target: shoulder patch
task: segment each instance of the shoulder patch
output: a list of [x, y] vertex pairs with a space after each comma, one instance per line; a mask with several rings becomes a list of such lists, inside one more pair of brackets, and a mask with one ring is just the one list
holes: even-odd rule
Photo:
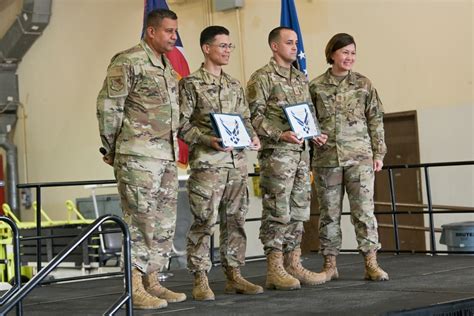
[[258, 94], [257, 89], [256, 83], [252, 82], [253, 83], [249, 83], [249, 85], [247, 87], [247, 96], [249, 100], [253, 100], [256, 99]]
[[128, 87], [127, 78], [124, 66], [114, 66], [109, 69], [107, 73], [107, 80], [108, 94], [110, 98], [118, 97], [122, 97], [128, 95]]

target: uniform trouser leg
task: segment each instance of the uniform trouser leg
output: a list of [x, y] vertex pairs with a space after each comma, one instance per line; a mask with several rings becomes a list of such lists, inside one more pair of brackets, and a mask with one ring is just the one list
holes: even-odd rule
[[351, 210], [351, 221], [354, 225], [359, 250], [364, 253], [371, 250], [376, 250], [380, 248], [378, 241], [377, 224], [373, 211], [373, 189], [374, 181], [373, 170], [371, 166], [360, 165], [362, 166], [339, 167], [329, 168], [315, 168], [316, 181], [315, 182], [320, 210], [320, 222], [319, 226], [320, 242], [320, 250], [323, 255], [338, 255], [341, 247], [342, 239], [342, 235], [340, 224], [344, 191], [347, 191]]
[[131, 236], [131, 246], [132, 264], [145, 273], [150, 273], [161, 270], [167, 263], [171, 254], [176, 222], [177, 192], [178, 188], [176, 162], [128, 155], [116, 155], [115, 160], [115, 171], [125, 222], [128, 224]]
[[264, 247], [265, 254], [275, 251], [288, 252], [298, 248], [301, 242], [303, 231], [303, 222], [309, 219], [310, 194], [309, 165], [309, 156], [308, 152], [304, 152], [275, 149], [266, 149], [260, 153], [259, 158], [261, 169], [261, 176], [262, 204], [263, 208], [262, 217], [262, 223], [260, 229], [260, 238]]
[[214, 168], [193, 170], [188, 181], [188, 188], [191, 211], [194, 217], [194, 221], [190, 228], [187, 238], [188, 268], [191, 272], [210, 270], [211, 264], [209, 256], [210, 238], [214, 232], [218, 214], [220, 215], [220, 249], [222, 265], [237, 267], [244, 264], [246, 240], [244, 229], [245, 218], [248, 208], [247, 171], [244, 167], [239, 169], [225, 168]]
[[377, 227], [377, 221], [374, 214], [374, 181], [375, 177], [372, 165], [358, 165], [345, 168], [344, 176], [344, 180], [349, 200], [351, 212], [351, 221], [354, 227], [359, 250], [363, 253], [367, 253], [371, 251], [380, 249]]
[[332, 255], [337, 256], [341, 247], [342, 239], [342, 235], [340, 225], [342, 209], [342, 203], [344, 195], [343, 170], [343, 167], [321, 168], [314, 168], [315, 181], [315, 185], [318, 201], [320, 213], [319, 224], [319, 228], [320, 250], [323, 255]]
[[221, 260], [223, 267], [239, 267], [245, 265], [245, 256], [247, 239], [244, 227], [246, 214], [248, 213], [248, 173], [246, 167], [239, 169], [230, 169], [228, 175], [226, 188], [221, 202], [219, 211], [220, 217], [220, 250]]

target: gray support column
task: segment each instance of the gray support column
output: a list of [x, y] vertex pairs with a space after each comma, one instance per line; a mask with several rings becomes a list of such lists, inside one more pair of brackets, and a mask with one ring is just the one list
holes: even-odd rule
[[49, 23], [51, 14], [52, 0], [23, 0], [23, 7], [21, 12], [17, 17], [15, 21], [0, 40], [0, 147], [6, 150], [6, 173], [7, 201], [14, 212], [19, 216], [19, 195], [16, 187], [19, 181], [18, 172], [18, 165], [17, 148], [13, 141], [13, 136], [17, 119], [17, 111], [19, 103], [19, 95], [18, 82], [16, 71], [18, 64], [39, 36], [41, 36], [44, 30]]

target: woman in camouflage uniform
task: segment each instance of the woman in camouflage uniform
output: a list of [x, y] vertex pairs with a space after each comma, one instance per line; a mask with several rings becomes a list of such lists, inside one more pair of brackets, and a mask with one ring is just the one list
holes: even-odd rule
[[319, 233], [320, 237], [320, 250], [324, 257], [323, 271], [326, 275], [326, 280], [337, 279], [336, 257], [339, 253], [342, 240], [340, 224], [344, 192], [347, 192], [350, 204], [351, 220], [354, 226], [359, 250], [365, 257], [365, 278], [371, 280], [388, 280], [388, 274], [377, 265], [376, 252], [381, 246], [378, 239], [377, 222], [374, 213], [374, 173], [381, 170], [386, 149], [384, 140], [383, 113], [382, 104], [375, 89], [369, 79], [358, 73], [352, 71], [356, 55], [356, 45], [352, 36], [341, 32], [332, 37], [325, 48], [326, 60], [332, 66], [326, 72], [310, 82], [310, 92], [322, 132], [328, 136], [326, 143], [317, 140], [312, 162], [320, 211]]

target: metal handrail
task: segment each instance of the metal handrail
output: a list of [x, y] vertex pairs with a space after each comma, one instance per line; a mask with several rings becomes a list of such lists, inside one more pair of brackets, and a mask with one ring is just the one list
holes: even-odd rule
[[[398, 210], [397, 209], [396, 214], [401, 215], [424, 214], [431, 214], [429, 213], [438, 214], [465, 214], [474, 213], [474, 209], [467, 209], [465, 210], [434, 210], [431, 212], [428, 210], [424, 211], [402, 210]], [[375, 215], [388, 215], [393, 214], [393, 211], [387, 211], [379, 211], [375, 212]], [[350, 215], [351, 213], [346, 211], [341, 213], [343, 215]], [[313, 213], [309, 215], [312, 216], [318, 216], [321, 214], [319, 213]], [[397, 205], [399, 205], [398, 202]]]
[[56, 256], [26, 284], [14, 293], [4, 305], [0, 307], [0, 316], [6, 315], [16, 304], [20, 303], [25, 296], [31, 291], [53, 270], [69, 255], [91, 235], [98, 229], [100, 225], [106, 221], [113, 221], [121, 228], [124, 238], [123, 252], [124, 258], [124, 270], [125, 292], [119, 298], [103, 315], [114, 315], [124, 303], [126, 306], [126, 315], [133, 315], [132, 305], [131, 284], [131, 263], [130, 240], [130, 234], [126, 224], [120, 217], [113, 215], [105, 215], [100, 217], [86, 228], [87, 229], [69, 243], [70, 244]]
[[48, 182], [30, 183], [18, 184], [16, 187], [20, 189], [25, 188], [47, 187], [53, 187], [74, 186], [94, 185], [99, 184], [112, 184], [116, 183], [116, 180], [87, 180], [85, 181], [76, 181], [54, 182]]
[[[454, 162], [423, 163], [419, 164], [410, 164], [388, 165], [382, 168], [388, 171], [390, 195], [390, 202], [381, 202], [385, 205], [391, 205], [391, 211], [377, 211], [375, 215], [384, 215], [382, 214], [392, 215], [395, 244], [395, 250], [380, 250], [380, 252], [409, 253], [429, 253], [434, 255], [439, 254], [474, 254], [474, 251], [440, 251], [436, 249], [435, 237], [435, 233], [438, 232], [434, 225], [433, 215], [440, 214], [474, 213], [474, 208], [465, 207], [453, 207], [453, 210], [447, 210], [447, 206], [443, 206], [443, 210], [435, 211], [434, 209], [440, 206], [432, 204], [430, 181], [428, 168], [433, 167], [446, 167], [455, 166], [474, 165], [474, 161], [458, 161]], [[412, 168], [424, 168], [428, 203], [426, 204], [427, 211], [401, 211], [397, 210], [397, 206], [413, 206], [407, 204], [397, 203], [395, 197], [395, 186], [393, 176], [393, 169], [410, 169]], [[409, 215], [412, 214], [429, 214], [429, 226], [427, 230], [430, 234], [430, 250], [426, 251], [400, 250], [399, 229], [407, 229], [407, 226], [399, 226], [396, 215]], [[215, 260], [214, 251], [214, 234], [210, 241], [210, 258], [213, 265], [219, 264], [221, 260]], [[358, 249], [341, 249], [340, 252], [358, 252]], [[261, 220], [260, 216], [246, 219], [246, 222]], [[266, 256], [261, 255], [250, 257], [253, 259], [262, 259]], [[259, 173], [249, 173], [249, 177], [255, 176], [259, 176]], [[350, 215], [350, 212], [342, 212], [342, 215]], [[317, 216], [320, 214], [310, 214], [310, 216]], [[250, 258], [247, 256], [246, 260]]]
[[[433, 204], [433, 209], [446, 210], [461, 211], [465, 211], [469, 212], [474, 211], [474, 207], [455, 206], [453, 205], [445, 205]], [[420, 209], [424, 209], [428, 207], [428, 205], [427, 204], [405, 203], [396, 203], [397, 206], [404, 207], [410, 207]], [[377, 207], [377, 205], [382, 206], [390, 206], [393, 204], [390, 202], [385, 202], [375, 201], [374, 203]]]
[[[99, 184], [111, 184], [117, 182], [114, 180], [91, 180], [89, 181], [80, 181], [58, 182], [34, 183], [18, 184], [17, 187], [18, 189], [31, 188], [35, 188], [36, 192], [36, 197], [37, 209], [41, 210], [42, 202], [41, 189], [45, 187], [54, 187], [75, 186], [79, 186]], [[42, 263], [41, 260], [42, 239], [37, 239], [36, 245], [37, 271], [41, 270]], [[36, 212], [36, 236], [41, 238], [41, 229], [42, 231], [41, 220], [42, 222], [41, 212]]]
[[408, 164], [388, 165], [383, 167], [383, 169], [405, 169], [415, 168], [436, 167], [444, 167], [457, 166], [470, 165], [474, 165], [474, 161], [456, 161], [454, 162], [442, 162], [430, 163]]
[[[395, 186], [393, 179], [393, 169], [404, 169], [423, 168], [424, 170], [426, 191], [428, 211], [430, 240], [430, 251], [428, 253], [435, 255], [443, 252], [437, 252], [436, 248], [433, 205], [432, 200], [430, 179], [429, 174], [429, 168], [434, 167], [462, 166], [465, 165], [474, 165], [474, 161], [458, 161], [456, 162], [428, 163], [414, 164], [393, 165], [385, 166], [384, 169], [388, 169], [389, 175], [389, 179], [390, 199], [392, 206], [392, 219], [394, 227], [394, 235], [396, 247], [395, 253], [400, 253], [400, 248], [398, 230], [397, 226], [398, 224], [396, 215], [398, 214], [396, 207]], [[474, 252], [465, 252], [469, 254]], [[452, 253], [448, 251], [447, 253]]]
[[[395, 250], [381, 250], [381, 252], [391, 252], [400, 253], [405, 251], [400, 250], [397, 215], [414, 214], [429, 214], [430, 222], [429, 230], [430, 234], [431, 251], [408, 251], [408, 252], [433, 253], [431, 254], [444, 253], [459, 253], [451, 251], [437, 251], [435, 248], [434, 238], [435, 230], [433, 222], [433, 215], [444, 213], [469, 213], [473, 212], [471, 207], [462, 210], [444, 211], [435, 211], [436, 206], [432, 204], [431, 197], [431, 190], [429, 186], [429, 176], [427, 169], [431, 167], [444, 167], [453, 166], [474, 165], [474, 161], [457, 161], [453, 162], [424, 163], [418, 164], [410, 164], [388, 165], [382, 168], [388, 170], [389, 176], [391, 203], [391, 211], [379, 211], [375, 214], [380, 215], [385, 214], [392, 215], [396, 248]], [[395, 187], [392, 169], [405, 169], [409, 168], [424, 168], [426, 181], [428, 185], [427, 191], [429, 192], [429, 197], [427, 207], [428, 211], [401, 211], [397, 210], [397, 206], [406, 206], [395, 202]], [[95, 180], [91, 181], [57, 182], [20, 184], [16, 186], [19, 188], [36, 188], [37, 203], [39, 209], [41, 206], [41, 187], [48, 187], [71, 186], [102, 184], [112, 184], [117, 182], [114, 180]], [[38, 270], [41, 269], [41, 217], [39, 212], [37, 212], [37, 264]], [[214, 261], [214, 253], [213, 251], [214, 239], [212, 236], [211, 241], [212, 246], [210, 252], [211, 262], [215, 263], [219, 261]], [[262, 218], [248, 218], [245, 222], [257, 221]], [[258, 172], [248, 173], [249, 177], [259, 176]], [[343, 252], [356, 252], [358, 249], [344, 249]], [[351, 212], [343, 212], [342, 215], [347, 215]], [[312, 217], [318, 214], [311, 214]], [[472, 253], [470, 252], [462, 252], [465, 253]]]
[[[20, 260], [20, 255], [19, 232], [17, 225], [9, 218], [4, 216], [0, 216], [0, 221], [4, 222], [9, 225], [12, 231], [12, 239], [14, 254], [14, 269], [15, 273], [14, 278], [14, 284], [0, 299], [0, 305], [2, 305], [10, 299], [13, 295], [15, 293], [21, 288], [21, 283]], [[22, 314], [22, 303], [21, 301], [16, 304], [16, 315], [21, 316]], [[6, 256], [7, 261], [8, 260], [8, 256]], [[7, 262], [4, 264], [8, 264]]]

